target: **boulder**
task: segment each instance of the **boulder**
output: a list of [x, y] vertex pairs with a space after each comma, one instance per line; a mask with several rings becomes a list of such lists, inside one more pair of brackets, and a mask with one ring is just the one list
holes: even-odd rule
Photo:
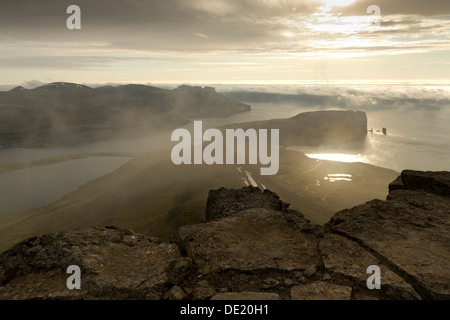
[[203, 224], [185, 226], [180, 229], [180, 237], [188, 255], [198, 267], [200, 274], [219, 273], [225, 270], [236, 270], [242, 272], [273, 269], [284, 271], [305, 270], [313, 266], [318, 266], [321, 262], [317, 247], [317, 241], [310, 228], [309, 221], [294, 214], [284, 213], [278, 211], [263, 209], [247, 209], [236, 215], [216, 221]]
[[344, 210], [335, 214], [326, 227], [329, 232], [338, 234], [356, 243], [371, 254], [383, 264], [410, 284], [421, 297], [428, 299], [450, 299], [450, 270], [448, 266], [448, 260], [450, 256], [450, 201], [445, 197], [417, 189], [416, 191], [408, 190], [397, 190], [390, 193], [386, 201], [374, 200], [348, 210]]
[[409, 170], [404, 170], [398, 178], [393, 182], [389, 186], [389, 192], [402, 189], [407, 190], [421, 190], [438, 195], [446, 196], [450, 196], [450, 172], [446, 171], [438, 172], [428, 172]]
[[[320, 240], [319, 246], [322, 257], [324, 263], [325, 271], [331, 275], [331, 279], [336, 279], [341, 281], [345, 280], [354, 287], [358, 287], [364, 290], [368, 290], [366, 284], [367, 278], [371, 275], [366, 272], [368, 267], [374, 265], [379, 266], [381, 271], [381, 290], [383, 294], [393, 299], [420, 299], [420, 297], [411, 285], [399, 276], [393, 272], [378, 259], [355, 242], [344, 237], [334, 234], [325, 234]], [[378, 294], [378, 290], [374, 290], [370, 294]]]
[[[0, 293], [0, 298], [17, 299], [120, 299], [124, 298], [133, 299], [162, 298], [168, 284], [168, 275], [165, 271], [172, 260], [180, 258], [180, 254], [177, 246], [173, 244], [153, 242], [150, 238], [125, 230], [113, 228], [89, 228], [73, 232], [61, 232], [30, 239], [15, 246], [0, 256], [0, 263], [5, 273], [4, 289]], [[66, 273], [67, 268], [72, 265], [80, 266], [81, 272], [81, 290], [69, 290], [66, 285], [67, 278], [71, 275]]]
[[231, 189], [221, 188], [217, 190], [209, 190], [206, 208], [206, 222], [221, 219], [230, 216], [246, 209], [255, 208], [261, 208], [281, 211], [286, 210], [290, 205], [281, 201], [278, 195], [267, 189], [263, 191], [256, 187], [250, 186], [240, 189]]

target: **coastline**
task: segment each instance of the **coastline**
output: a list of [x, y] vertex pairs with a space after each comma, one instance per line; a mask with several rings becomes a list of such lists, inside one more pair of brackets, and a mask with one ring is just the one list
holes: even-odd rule
[[[48, 205], [0, 217], [0, 251], [22, 240], [45, 233], [77, 229], [89, 226], [115, 225], [148, 235], [168, 239], [182, 225], [202, 222], [205, 209], [205, 200], [209, 190], [222, 187], [239, 188], [244, 186], [242, 175], [235, 166], [176, 166], [171, 164], [169, 150], [138, 155], [115, 171], [88, 182]], [[258, 176], [259, 166], [242, 166], [242, 172], [249, 171], [255, 180], [290, 203], [292, 208], [301, 212], [314, 224], [320, 225], [328, 221], [335, 212], [376, 198], [383, 199], [389, 194], [386, 185], [398, 177], [398, 172], [362, 163], [347, 163], [309, 159], [298, 152], [281, 149], [279, 174], [275, 176]], [[338, 181], [332, 182], [325, 179], [330, 174], [351, 174], [351, 181]]]
[[118, 153], [96, 152], [91, 153], [73, 154], [50, 157], [36, 160], [22, 162], [11, 163], [5, 164], [0, 164], [0, 174], [11, 171], [25, 169], [33, 167], [52, 164], [66, 161], [86, 158], [91, 157], [125, 157], [132, 158], [137, 155], [134, 153]]

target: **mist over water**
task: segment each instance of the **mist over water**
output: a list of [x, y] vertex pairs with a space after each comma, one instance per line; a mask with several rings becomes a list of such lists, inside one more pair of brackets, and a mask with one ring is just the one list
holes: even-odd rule
[[[450, 148], [450, 91], [448, 86], [435, 86], [431, 87], [415, 86], [392, 87], [388, 86], [373, 86], [356, 89], [325, 86], [292, 86], [244, 86], [238, 87], [247, 94], [241, 96], [249, 99], [237, 99], [252, 106], [252, 111], [221, 118], [203, 119], [204, 130], [230, 124], [271, 119], [288, 118], [307, 111], [352, 109], [366, 111], [368, 118], [368, 129], [373, 128], [373, 135], [369, 132], [363, 144], [340, 147], [322, 146], [317, 147], [303, 146], [290, 146], [295, 150], [327, 159], [342, 161], [359, 161], [399, 171], [409, 169], [438, 171], [449, 170]], [[100, 157], [92, 157], [84, 159], [74, 160], [37, 167], [12, 171], [0, 174], [0, 190], [3, 200], [0, 206], [0, 214], [10, 213], [50, 203], [87, 182], [114, 170], [126, 162], [128, 158]], [[133, 153], [140, 153], [171, 148], [170, 136], [172, 131], [140, 136], [142, 137], [93, 142], [75, 146], [43, 149], [0, 149], [0, 164], [22, 162], [62, 155], [96, 152]], [[226, 94], [235, 95], [236, 86], [218, 87]], [[387, 136], [381, 133], [382, 128], [387, 128]]]
[[[315, 158], [348, 162], [362, 162], [395, 170], [399, 172], [406, 169], [429, 171], [442, 171], [450, 169], [450, 143], [449, 139], [450, 133], [449, 125], [450, 117], [450, 111], [448, 109], [439, 111], [413, 110], [406, 112], [397, 110], [367, 111], [369, 131], [373, 127], [373, 134], [369, 132], [363, 145], [350, 145], [341, 147], [323, 146], [316, 147], [304, 146], [297, 146], [290, 149], [301, 151], [306, 154], [311, 154]], [[383, 127], [387, 128], [387, 136], [381, 133]]]
[[[383, 84], [340, 86], [320, 85], [246, 85], [244, 94], [238, 92], [236, 87], [228, 86], [222, 89], [230, 92], [232, 97], [246, 97], [245, 103], [251, 104], [257, 118], [280, 118], [292, 116], [301, 112], [325, 110], [358, 110], [366, 112], [368, 119], [368, 129], [373, 129], [373, 135], [369, 132], [363, 145], [331, 146], [297, 146], [290, 148], [307, 154], [320, 155], [333, 160], [352, 161], [359, 161], [399, 171], [408, 169], [429, 171], [450, 170], [450, 85], [403, 85]], [[263, 99], [272, 100], [271, 104], [255, 102]], [[382, 128], [387, 128], [387, 135], [382, 135]]]

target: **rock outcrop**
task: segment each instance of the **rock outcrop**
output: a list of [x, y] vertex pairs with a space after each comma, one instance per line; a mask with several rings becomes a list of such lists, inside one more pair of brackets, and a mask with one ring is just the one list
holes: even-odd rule
[[281, 201], [278, 195], [265, 188], [263, 192], [257, 187], [250, 186], [239, 190], [222, 188], [217, 190], [210, 190], [208, 196], [205, 218], [207, 222], [210, 221], [220, 219], [250, 208], [261, 208], [282, 211], [288, 210], [289, 204]]
[[[324, 299], [328, 300], [371, 299], [450, 299], [450, 273], [448, 269], [448, 260], [450, 256], [450, 206], [448, 173], [405, 171], [394, 184], [386, 201], [376, 200], [337, 213], [324, 227], [313, 225], [298, 212], [292, 210], [274, 194], [249, 187], [238, 190], [221, 189], [209, 192], [206, 223], [183, 226], [172, 243], [162, 243], [155, 239], [112, 227], [87, 229], [46, 235], [22, 242], [0, 255], [0, 299], [150, 299], [275, 300], [280, 299], [305, 300]], [[78, 265], [82, 273], [82, 290], [69, 290], [66, 286], [67, 277], [66, 270], [69, 265]], [[372, 290], [367, 288], [368, 266], [379, 266], [381, 273], [381, 288]]]
[[398, 178], [388, 186], [390, 192], [397, 190], [422, 190], [434, 194], [445, 196], [450, 196], [450, 172], [445, 171], [439, 172], [422, 172], [410, 170], [404, 170]]
[[271, 129], [276, 128], [280, 130], [280, 144], [285, 146], [306, 145], [317, 146], [323, 144], [336, 145], [363, 142], [367, 134], [367, 116], [365, 112], [352, 110], [331, 110], [327, 111], [318, 111], [301, 113], [293, 117], [286, 119], [278, 119], [250, 122], [226, 127], [237, 127], [245, 129], [253, 128], [256, 129]]
[[[175, 244], [161, 243], [156, 239], [149, 238], [126, 230], [121, 230], [113, 227], [101, 228], [90, 228], [74, 232], [63, 232], [30, 239], [17, 245], [0, 256], [0, 262], [3, 272], [3, 282], [7, 281], [7, 285], [0, 291], [0, 298], [31, 299], [161, 299], [166, 292], [173, 274], [179, 272], [179, 268], [168, 268], [170, 264], [183, 258]], [[80, 267], [82, 274], [81, 279], [82, 283], [81, 290], [67, 290], [66, 281], [69, 276], [66, 272], [67, 268], [72, 265]]]
[[448, 267], [448, 263], [450, 256], [450, 201], [449, 197], [450, 181], [448, 172], [428, 172], [404, 171], [399, 179], [390, 185], [390, 193], [386, 201], [374, 200], [349, 210], [344, 210], [334, 215], [325, 228], [331, 233], [337, 234], [356, 243], [376, 257], [385, 265], [415, 288], [422, 298], [437, 299], [450, 297], [450, 271]]

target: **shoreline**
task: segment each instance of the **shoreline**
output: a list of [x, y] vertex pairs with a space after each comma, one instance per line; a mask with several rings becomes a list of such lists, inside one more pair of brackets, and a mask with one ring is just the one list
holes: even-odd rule
[[[11, 214], [0, 216], [0, 251], [19, 241], [38, 234], [69, 229], [76, 229], [88, 226], [111, 225], [128, 228], [147, 235], [159, 237], [163, 239], [169, 237], [178, 226], [201, 222], [205, 208], [205, 200], [209, 191], [222, 187], [237, 188], [244, 186], [241, 173], [233, 166], [176, 166], [166, 159], [170, 156], [166, 150], [136, 156], [117, 170], [86, 183], [51, 204]], [[386, 185], [398, 177], [398, 173], [392, 170], [361, 163], [347, 163], [309, 159], [297, 152], [281, 149], [283, 154], [280, 169], [280, 174], [275, 176], [259, 176], [256, 172], [260, 169], [250, 165], [242, 167], [251, 173], [255, 180], [277, 194], [291, 204], [291, 208], [302, 213], [314, 224], [322, 225], [336, 212], [376, 198], [384, 199], [388, 192]], [[352, 175], [351, 181], [337, 181], [332, 183], [324, 179], [330, 174], [344, 174]], [[196, 182], [194, 187], [192, 181]]]
[[138, 154], [134, 153], [118, 153], [96, 152], [91, 153], [71, 154], [67, 155], [57, 156], [40, 159], [36, 160], [21, 162], [12, 163], [4, 164], [0, 165], [0, 174], [2, 174], [11, 171], [31, 168], [33, 167], [46, 165], [58, 163], [67, 161], [80, 159], [92, 157], [120, 157], [133, 158]]

